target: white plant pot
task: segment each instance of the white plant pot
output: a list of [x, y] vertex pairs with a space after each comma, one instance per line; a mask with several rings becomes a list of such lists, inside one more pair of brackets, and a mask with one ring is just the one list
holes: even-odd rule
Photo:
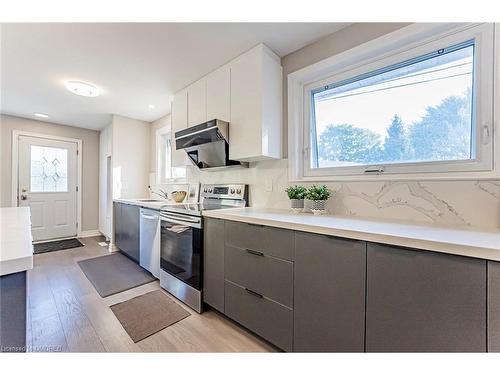
[[314, 201], [310, 201], [310, 208], [314, 215], [322, 215], [326, 213], [326, 200], [312, 200]]
[[304, 200], [302, 199], [290, 199], [291, 208], [293, 212], [298, 213], [302, 212], [304, 207]]

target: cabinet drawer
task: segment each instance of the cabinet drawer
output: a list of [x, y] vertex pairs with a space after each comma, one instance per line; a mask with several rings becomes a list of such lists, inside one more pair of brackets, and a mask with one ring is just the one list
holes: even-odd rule
[[239, 248], [227, 245], [225, 251], [225, 278], [287, 306], [293, 307], [293, 263], [288, 261], [268, 256], [253, 250]]
[[225, 285], [225, 314], [283, 350], [288, 351], [292, 350], [293, 315], [292, 310], [265, 297], [261, 297], [254, 294], [242, 287], [226, 280]]
[[293, 231], [289, 230], [245, 223], [226, 221], [226, 244], [237, 247], [259, 251], [267, 255], [288, 260], [293, 260], [294, 250], [294, 240]]

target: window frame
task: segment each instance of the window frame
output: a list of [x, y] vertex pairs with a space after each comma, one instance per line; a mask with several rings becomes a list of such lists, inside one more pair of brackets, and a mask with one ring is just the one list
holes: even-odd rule
[[[155, 163], [156, 161], [156, 183], [186, 182], [186, 172], [185, 167], [172, 167], [172, 134], [170, 126], [164, 126], [156, 130], [155, 138], [156, 148]], [[168, 153], [169, 157], [167, 162], [165, 168], [163, 168], [163, 164], [166, 160], [161, 160], [162, 157], [163, 137], [166, 136], [170, 139], [171, 144], [170, 147], [170, 153]], [[175, 176], [176, 172], [180, 172], [181, 170], [183, 171], [182, 175]], [[162, 173], [165, 169], [165, 175]]]
[[[493, 131], [494, 107], [493, 99], [494, 83], [494, 72], [493, 68], [495, 57], [494, 40], [495, 28], [493, 24], [463, 24], [458, 26], [454, 24], [414, 24], [383, 37], [367, 43], [289, 75], [289, 154], [290, 180], [366, 180], [379, 179], [386, 180], [430, 178], [428, 179], [471, 178], [480, 178], [480, 174], [491, 178], [494, 171], [494, 135]], [[311, 123], [313, 94], [318, 88], [347, 80], [425, 55], [434, 51], [462, 43], [474, 39], [473, 116], [476, 127], [475, 151], [476, 159], [466, 160], [419, 162], [411, 163], [391, 163], [376, 165], [344, 166], [325, 168], [312, 168], [310, 160], [311, 148]], [[366, 169], [379, 170], [382, 166], [384, 173], [367, 173]]]

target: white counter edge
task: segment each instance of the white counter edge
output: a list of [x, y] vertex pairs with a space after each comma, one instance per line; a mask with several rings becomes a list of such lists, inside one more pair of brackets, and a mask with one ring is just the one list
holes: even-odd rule
[[[19, 238], [11, 239], [0, 242], [0, 250], [1, 254], [0, 259], [0, 276], [4, 276], [33, 269], [34, 265], [33, 257], [34, 252], [31, 229], [31, 213], [29, 207], [6, 207], [0, 209], [1, 221], [2, 225], [1, 230], [3, 236], [5, 232], [10, 233], [11, 225], [23, 224], [26, 225], [20, 228], [22, 235], [17, 234]], [[23, 222], [19, 224], [19, 220], [9, 221], [4, 221], [10, 219], [8, 215], [15, 211], [24, 212], [24, 214], [14, 215], [18, 220], [21, 215], [24, 215]], [[21, 248], [20, 254], [12, 254], [12, 252], [7, 249], [13, 246], [17, 249]]]
[[[439, 241], [405, 237], [404, 236], [373, 233], [354, 230], [346, 230], [333, 227], [317, 226], [309, 224], [299, 224], [276, 219], [255, 218], [239, 215], [234, 211], [229, 210], [216, 210], [203, 212], [203, 217], [215, 218], [247, 223], [274, 227], [292, 230], [333, 236], [357, 240], [379, 243], [416, 249], [477, 258], [496, 261], [500, 261], [500, 242], [497, 248], [466, 245], [449, 241]], [[411, 226], [418, 226], [417, 222]], [[423, 224], [422, 229], [427, 228]]]
[[33, 256], [28, 256], [24, 257], [15, 259], [2, 261], [0, 268], [0, 276], [4, 276], [15, 273], [27, 271], [33, 268], [34, 265], [33, 260]]

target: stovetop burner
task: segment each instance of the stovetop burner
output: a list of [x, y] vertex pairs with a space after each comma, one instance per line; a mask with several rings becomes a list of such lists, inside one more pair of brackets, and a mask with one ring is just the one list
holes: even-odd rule
[[173, 204], [162, 206], [160, 211], [167, 212], [173, 212], [193, 216], [201, 216], [203, 211], [228, 208], [241, 207], [245, 207], [248, 202], [248, 192], [247, 185], [241, 184], [220, 185], [218, 184], [202, 184], [200, 191], [200, 203]]

